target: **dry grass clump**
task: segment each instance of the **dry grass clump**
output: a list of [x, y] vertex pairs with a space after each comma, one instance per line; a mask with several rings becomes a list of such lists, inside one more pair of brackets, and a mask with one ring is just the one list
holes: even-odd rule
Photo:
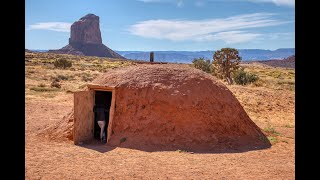
[[257, 74], [259, 76], [259, 80], [251, 84], [251, 86], [264, 87], [265, 87], [277, 90], [285, 90], [294, 91], [295, 89], [295, 71], [294, 69], [286, 68], [277, 68], [259, 65], [257, 64], [242, 64], [241, 66], [245, 67], [245, 70], [251, 73]]

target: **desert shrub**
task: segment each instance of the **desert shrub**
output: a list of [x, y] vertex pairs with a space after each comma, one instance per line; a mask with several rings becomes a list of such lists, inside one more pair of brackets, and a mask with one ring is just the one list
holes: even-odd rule
[[212, 71], [212, 65], [210, 61], [211, 60], [206, 60], [203, 58], [194, 58], [192, 62], [194, 67], [208, 73], [211, 73]]
[[57, 75], [56, 78], [60, 80], [65, 80], [65, 81], [69, 80], [73, 80], [74, 78], [74, 76], [72, 75]]
[[28, 73], [32, 74], [36, 72], [33, 70], [27, 70], [27, 74]]
[[83, 84], [79, 86], [78, 89], [82, 89], [87, 86], [87, 84]]
[[52, 76], [54, 77], [51, 77], [52, 82], [55, 81], [60, 82], [60, 79], [56, 76]]
[[64, 69], [68, 68], [72, 66], [72, 62], [68, 60], [63, 58], [60, 58], [54, 61], [54, 67], [58, 68], [62, 68]]
[[46, 92], [52, 91], [56, 91], [60, 90], [56, 88], [52, 88], [40, 87], [33, 87], [29, 89], [34, 91], [41, 92]]
[[249, 73], [245, 71], [244, 72], [244, 68], [241, 68], [233, 74], [233, 78], [236, 84], [245, 85], [251, 83], [252, 83], [258, 80], [260, 78], [257, 75]]
[[65, 81], [74, 79], [74, 76], [70, 75], [72, 76], [66, 75], [59, 75], [51, 77], [52, 82], [53, 81], [57, 81], [60, 82], [60, 80], [65, 80]]
[[53, 80], [51, 84], [51, 87], [54, 87], [60, 89], [61, 87], [61, 83], [60, 85], [59, 81], [55, 80]]
[[291, 85], [295, 85], [295, 81], [293, 80], [279, 80], [275, 82], [280, 85], [286, 84]]
[[277, 137], [269, 136], [267, 137], [271, 144], [274, 144], [278, 142], [279, 140], [278, 141]]
[[269, 125], [267, 126], [269, 127], [265, 127], [264, 130], [267, 134], [268, 133], [275, 135], [280, 135], [280, 133], [274, 129], [274, 128]]
[[94, 78], [91, 74], [87, 73], [82, 73], [84, 74], [81, 74], [82, 81], [89, 82], [87, 81], [92, 81], [95, 77]]
[[57, 78], [61, 80], [69, 80], [69, 76], [65, 75], [57, 75]]
[[251, 83], [253, 84], [251, 85], [254, 85], [256, 87], [262, 87], [265, 83], [265, 81], [260, 78], [256, 81]]
[[292, 124], [286, 124], [285, 127], [289, 128], [293, 128], [296, 127]]
[[281, 72], [276, 70], [277, 71], [272, 71], [268, 73], [268, 75], [274, 78], [280, 78], [282, 74]]
[[182, 150], [178, 149], [177, 151], [176, 149], [176, 152], [183, 153], [189, 152], [186, 150]]
[[40, 87], [45, 87], [47, 86], [43, 83], [41, 83], [37, 86]]

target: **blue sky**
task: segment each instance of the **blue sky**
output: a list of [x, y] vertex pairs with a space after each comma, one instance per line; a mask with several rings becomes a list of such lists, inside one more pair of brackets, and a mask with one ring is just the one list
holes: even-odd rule
[[279, 48], [295, 48], [295, 5], [294, 0], [26, 0], [25, 33], [25, 45], [27, 49], [58, 49], [68, 44], [68, 39], [70, 35], [70, 28], [71, 24], [87, 14], [92, 13], [100, 17], [100, 26], [103, 43], [114, 50], [129, 50], [149, 51], [164, 50], [189, 51], [216, 50], [225, 47], [231, 47], [239, 49], [268, 49], [273, 50]]

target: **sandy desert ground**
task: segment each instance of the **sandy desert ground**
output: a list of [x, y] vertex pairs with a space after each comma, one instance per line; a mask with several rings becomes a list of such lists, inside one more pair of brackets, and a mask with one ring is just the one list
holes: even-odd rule
[[[46, 58], [29, 53], [26, 57], [26, 74], [25, 135], [26, 139], [25, 146], [25, 179], [32, 179], [295, 179], [295, 128], [294, 109], [295, 103], [294, 80], [294, 69], [274, 68], [257, 64], [246, 65], [248, 71], [257, 73], [262, 80], [258, 84], [242, 86], [236, 85], [227, 86], [238, 99], [250, 117], [265, 133], [272, 144], [272, 148], [238, 153], [196, 153], [180, 151], [160, 151], [148, 152], [120, 147], [112, 147], [95, 143], [77, 146], [71, 141], [52, 140], [39, 135], [43, 129], [57, 123], [72, 110], [73, 102], [73, 96], [71, 92], [81, 88], [95, 76], [104, 72], [104, 67], [112, 68], [131, 64], [110, 61], [103, 62], [101, 66], [93, 66], [102, 62], [98, 60], [88, 61], [81, 59], [75, 61], [73, 68], [63, 70], [52, 68], [52, 57], [46, 54]], [[60, 75], [68, 77], [61, 81], [62, 89], [57, 89], [50, 88], [51, 78]]]

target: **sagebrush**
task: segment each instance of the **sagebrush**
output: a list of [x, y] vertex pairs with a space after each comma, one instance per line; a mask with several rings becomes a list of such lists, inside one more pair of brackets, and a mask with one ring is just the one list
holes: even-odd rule
[[202, 57], [203, 58], [197, 58], [193, 59], [193, 61], [192, 62], [194, 67], [208, 73], [212, 73], [213, 70], [212, 65], [210, 60], [206, 60]]
[[252, 83], [258, 80], [260, 78], [257, 75], [244, 71], [244, 68], [240, 68], [238, 71], [234, 72], [233, 77], [234, 80], [236, 84], [242, 85], [246, 85], [247, 84]]
[[65, 69], [71, 67], [72, 67], [72, 63], [71, 61], [64, 58], [58, 58], [60, 59], [56, 59], [54, 62], [54, 66], [57, 68], [61, 68]]

